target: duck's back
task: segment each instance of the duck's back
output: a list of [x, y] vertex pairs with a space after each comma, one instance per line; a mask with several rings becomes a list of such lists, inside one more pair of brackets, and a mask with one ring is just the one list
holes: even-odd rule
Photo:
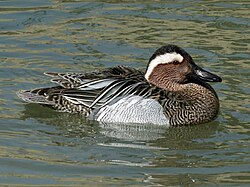
[[22, 91], [17, 93], [20, 98], [29, 103], [37, 103], [50, 106], [58, 110], [68, 112], [77, 112], [88, 116], [93, 111], [104, 107], [111, 106], [115, 102], [121, 99], [119, 103], [119, 110], [130, 108], [124, 104], [122, 106], [121, 101], [127, 102], [126, 99], [131, 100], [131, 96], [140, 96], [141, 99], [135, 98], [137, 104], [141, 102], [145, 104], [150, 102], [145, 102], [142, 98], [146, 98], [152, 95], [153, 89], [145, 80], [144, 75], [141, 71], [131, 68], [123, 66], [118, 66], [113, 68], [109, 68], [101, 71], [97, 71], [86, 73], [45, 73], [52, 78], [51, 81], [60, 85], [59, 86], [48, 88], [40, 88], [32, 90]]

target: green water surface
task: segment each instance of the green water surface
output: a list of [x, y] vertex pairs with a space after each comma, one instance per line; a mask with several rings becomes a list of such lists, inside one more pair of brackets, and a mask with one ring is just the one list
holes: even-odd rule
[[[249, 129], [250, 115], [250, 1], [239, 1], [197, 0], [165, 1], [161, 0], [145, 1], [128, 0], [124, 1], [110, 0], [97, 1], [69, 0], [0, 0], [0, 186], [142, 186], [250, 186], [250, 133]], [[219, 96], [221, 105], [220, 113], [217, 119], [211, 123], [193, 126], [169, 128], [147, 125], [108, 125], [86, 120], [77, 115], [56, 112], [50, 109], [34, 104], [26, 104], [16, 97], [15, 92], [21, 89], [28, 89], [53, 85], [42, 72], [84, 72], [116, 65], [125, 65], [142, 69], [146, 67], [149, 58], [155, 50], [161, 46], [170, 43], [181, 46], [191, 54], [198, 65], [222, 77], [224, 82], [212, 84]]]

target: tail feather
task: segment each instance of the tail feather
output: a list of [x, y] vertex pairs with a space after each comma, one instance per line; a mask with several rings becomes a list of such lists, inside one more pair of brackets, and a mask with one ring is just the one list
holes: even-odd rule
[[36, 103], [48, 105], [53, 105], [56, 104], [52, 101], [49, 101], [46, 96], [42, 95], [39, 95], [28, 90], [21, 90], [16, 93], [19, 98], [20, 98], [26, 102], [31, 103]]

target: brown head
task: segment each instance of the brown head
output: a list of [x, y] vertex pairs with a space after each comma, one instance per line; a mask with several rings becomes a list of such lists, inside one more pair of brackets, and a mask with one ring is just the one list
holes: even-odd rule
[[186, 51], [179, 47], [175, 45], [167, 45], [162, 47], [155, 51], [155, 52], [150, 59], [145, 75], [145, 77], [149, 83], [164, 89], [171, 91], [177, 91], [182, 88], [182, 85], [190, 83], [194, 83], [198, 84], [203, 85], [204, 82], [220, 82], [223, 80], [218, 76], [216, 75], [204, 70], [195, 64], [192, 58]]

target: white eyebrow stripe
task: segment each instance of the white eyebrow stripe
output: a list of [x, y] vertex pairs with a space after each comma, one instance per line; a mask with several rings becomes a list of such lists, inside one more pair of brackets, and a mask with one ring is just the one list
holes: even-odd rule
[[148, 65], [147, 71], [145, 75], [145, 77], [148, 81], [150, 75], [153, 71], [156, 66], [157, 68], [157, 65], [162, 64], [166, 64], [170, 63], [174, 61], [177, 61], [182, 62], [184, 58], [179, 54], [175, 52], [171, 53], [166, 53], [163, 55], [158, 56], [150, 62], [149, 67]]

